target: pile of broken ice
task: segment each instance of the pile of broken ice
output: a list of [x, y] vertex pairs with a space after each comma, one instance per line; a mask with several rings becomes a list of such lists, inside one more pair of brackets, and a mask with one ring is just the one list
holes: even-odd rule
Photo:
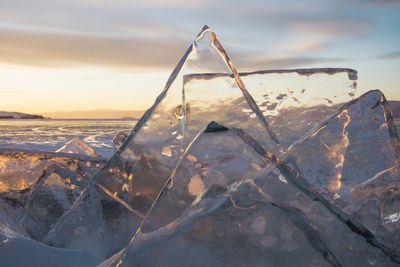
[[189, 48], [173, 72], [161, 94], [128, 136], [120, 132], [114, 141], [117, 152], [106, 162], [78, 140], [71, 142], [58, 153], [0, 150], [0, 266], [6, 266], [251, 266], [397, 266], [400, 262], [400, 205], [399, 140], [388, 103], [381, 91], [373, 90], [355, 99], [358, 72], [350, 69], [303, 69], [238, 73], [214, 33], [206, 26]]

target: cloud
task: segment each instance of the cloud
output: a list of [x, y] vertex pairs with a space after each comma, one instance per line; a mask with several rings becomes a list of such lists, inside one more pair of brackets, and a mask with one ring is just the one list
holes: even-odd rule
[[400, 51], [393, 51], [395, 52], [391, 52], [383, 54], [377, 57], [377, 59], [386, 60], [399, 60], [400, 58]]
[[171, 67], [176, 63], [185, 51], [189, 44], [188, 42], [177, 38], [157, 38], [157, 35], [144, 37], [134, 37], [130, 35], [92, 35], [80, 33], [47, 31], [32, 31], [3, 28], [0, 27], [0, 62], [22, 65], [42, 66], [51, 67], [58, 67], [74, 65], [96, 65], [109, 67], [130, 68], [144, 68], [148, 67], [157, 68]]
[[[283, 55], [299, 57], [303, 57], [309, 54], [315, 54], [322, 51], [329, 51], [337, 42], [345, 39], [349, 41], [357, 40], [360, 36], [365, 36], [374, 32], [376, 26], [373, 20], [367, 16], [356, 16], [357, 10], [352, 3], [342, 4], [332, 1], [283, 1], [279, 3], [273, 2], [251, 2], [238, 8], [232, 5], [224, 11], [231, 15], [235, 20], [242, 22], [239, 29], [244, 31], [244, 35], [254, 34], [249, 42], [254, 42], [259, 48], [262, 43], [265, 51], [277, 52]], [[237, 42], [241, 42], [246, 37], [237, 38]]]
[[[317, 52], [328, 51], [337, 40], [344, 37], [353, 37], [369, 32], [372, 27], [369, 21], [361, 17], [353, 16], [353, 12], [336, 12], [342, 6], [323, 0], [313, 1], [308, 4], [296, 1], [279, 3], [266, 1], [252, 2], [241, 0], [224, 0], [216, 2], [191, 0], [183, 3], [179, 0], [165, 1], [161, 0], [139, 1], [124, 0], [108, 1], [83, 0], [61, 1], [40, 0], [22, 5], [20, 0], [4, 0], [6, 4], [0, 11], [0, 56], [0, 62], [22, 65], [53, 67], [77, 65], [89, 65], [119, 68], [172, 68], [183, 54], [200, 27], [206, 22], [215, 25], [223, 43], [231, 44], [231, 53], [242, 53], [246, 50], [248, 55], [263, 54], [267, 51], [282, 59], [277, 64], [289, 65], [289, 57], [297, 58], [291, 63], [317, 60], [306, 56], [315, 56]], [[203, 2], [200, 6], [192, 5], [193, 2]], [[187, 12], [190, 8], [195, 8], [197, 12]], [[328, 12], [335, 12], [335, 16]], [[168, 6], [166, 11], [163, 6]]]
[[[229, 5], [230, 0], [223, 0], [224, 12], [226, 12], [236, 20], [240, 20], [244, 23], [251, 23], [256, 27], [260, 26], [262, 28], [268, 25], [272, 28], [285, 29], [297, 29], [309, 34], [312, 33], [346, 36], [344, 35], [362, 34], [370, 30], [371, 21], [368, 17], [362, 16], [355, 16], [357, 10], [357, 6], [361, 6], [360, 0], [347, 1], [346, 4], [328, 0], [300, 1], [283, 1], [279, 3], [267, 1], [246, 1], [239, 9], [237, 5]], [[241, 2], [240, 0], [234, 2]]]
[[[102, 7], [118, 6], [122, 6], [151, 7], [174, 8], [196, 8], [201, 7], [206, 5], [208, 1], [206, 0], [199, 1], [197, 0], [148, 0], [144, 1], [140, 0], [115, 0], [111, 1], [107, 0], [58, 0], [58, 3], [62, 3], [70, 5], [72, 4], [77, 5], [90, 5]], [[42, 0], [42, 2], [49, 3], [55, 2], [52, 0]]]
[[295, 19], [289, 24], [288, 29], [282, 42], [282, 48], [283, 48], [297, 55], [313, 54], [322, 51], [327, 51], [333, 46], [335, 42], [344, 38], [357, 38], [355, 37], [371, 32], [372, 27], [368, 22], [364, 21], [345, 20], [339, 21], [324, 19], [306, 19]]
[[359, 0], [360, 4], [364, 7], [374, 8], [381, 7], [400, 7], [400, 1], [398, 0]]
[[[183, 35], [179, 30], [175, 36], [167, 37], [176, 30], [165, 26], [149, 25], [150, 30], [153, 26], [154, 31], [147, 31], [138, 26], [124, 28], [130, 34], [120, 34], [108, 35], [88, 34], [72, 31], [60, 31], [44, 28], [0, 27], [0, 59], [2, 63], [43, 67], [63, 67], [68, 66], [91, 65], [124, 69], [144, 69], [148, 68], [171, 69], [183, 55], [191, 41], [182, 39]], [[273, 55], [269, 54], [249, 55], [237, 50], [232, 51], [234, 61], [240, 70], [259, 68], [286, 68], [297, 67], [315, 63], [339, 61], [343, 59], [320, 57], [308, 57], [303, 54], [327, 48], [321, 43], [303, 43], [297, 39], [295, 48], [285, 45], [281, 45], [284, 49], [296, 52], [290, 53], [283, 57], [282, 53]], [[337, 31], [343, 26], [326, 26]], [[303, 25], [297, 28], [307, 32]]]
[[326, 57], [310, 57], [306, 56], [298, 57], [276, 57], [254, 56], [251, 57], [243, 55], [237, 55], [233, 54], [232, 57], [233, 62], [240, 71], [252, 71], [262, 69], [283, 69], [288, 68], [303, 67], [312, 64], [323, 63], [340, 62], [347, 60], [342, 58]]
[[364, 21], [350, 20], [343, 20], [313, 19], [302, 19], [298, 20], [294, 20], [290, 25], [291, 31], [297, 34], [312, 36], [313, 35], [317, 35], [330, 37], [347, 36], [351, 36], [363, 34], [369, 32], [371, 28], [371, 26], [368, 22]]

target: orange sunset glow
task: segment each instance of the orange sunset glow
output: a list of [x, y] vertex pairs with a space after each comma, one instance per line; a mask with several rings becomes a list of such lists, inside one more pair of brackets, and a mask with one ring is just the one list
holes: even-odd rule
[[155, 0], [143, 2], [135, 1], [64, 1], [50, 2], [45, 0], [27, 1], [0, 1], [0, 78], [2, 82], [0, 89], [0, 110], [42, 114], [54, 118], [78, 117], [99, 118], [120, 116], [121, 111], [127, 117], [147, 109], [164, 86], [172, 69], [179, 60], [197, 32], [206, 23], [212, 27], [219, 36], [239, 72], [267, 69], [318, 67], [347, 67], [359, 70], [359, 94], [379, 87], [390, 100], [400, 100], [399, 74], [400, 60], [398, 47], [399, 39], [398, 28], [400, 24], [398, 13], [400, 6], [397, 1], [352, 1], [345, 4], [340, 1], [318, 1], [307, 3], [288, 1], [290, 7], [284, 3], [265, 1], [230, 1], [228, 6], [222, 1], [217, 2], [177, 1], [167, 2]]

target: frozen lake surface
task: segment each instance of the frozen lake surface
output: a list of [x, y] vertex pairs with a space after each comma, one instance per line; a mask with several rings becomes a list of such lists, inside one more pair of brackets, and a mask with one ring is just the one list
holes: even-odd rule
[[136, 123], [134, 120], [0, 120], [0, 148], [11, 148], [35, 150], [46, 151], [55, 151], [61, 147], [74, 137], [79, 137], [96, 150], [101, 155], [107, 157], [111, 156], [113, 152], [112, 139], [119, 131], [125, 131], [128, 135]]

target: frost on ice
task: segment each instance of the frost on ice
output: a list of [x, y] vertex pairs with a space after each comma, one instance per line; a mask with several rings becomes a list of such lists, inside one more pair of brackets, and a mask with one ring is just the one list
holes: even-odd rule
[[[399, 140], [388, 103], [380, 91], [374, 90], [356, 98], [357, 71], [349, 69], [311, 69], [273, 70], [238, 73], [214, 32], [206, 26], [190, 46], [172, 73], [164, 89], [130, 134], [118, 133], [113, 140], [115, 154], [106, 162], [80, 140], [73, 140], [57, 153], [24, 151], [0, 150], [0, 217], [5, 223], [0, 224], [0, 258], [7, 264], [15, 259], [15, 255], [4, 256], [12, 249], [25, 247], [35, 249], [50, 259], [47, 263], [40, 262], [41, 266], [50, 265], [56, 254], [65, 257], [71, 255], [69, 266], [148, 266], [165, 265], [218, 266], [222, 265], [245, 266], [397, 266], [400, 262], [400, 205]], [[36, 243], [30, 237], [47, 245]]]

